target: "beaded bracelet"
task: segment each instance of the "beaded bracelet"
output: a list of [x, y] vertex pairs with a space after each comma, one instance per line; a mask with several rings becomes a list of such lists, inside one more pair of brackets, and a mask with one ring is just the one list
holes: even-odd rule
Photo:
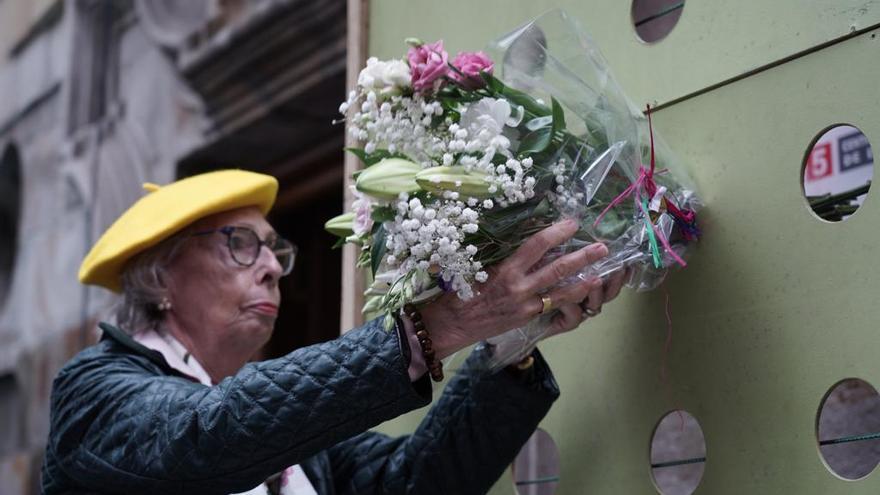
[[535, 358], [530, 354], [514, 365], [518, 371], [524, 371], [529, 369], [533, 366], [535, 362]]
[[421, 350], [430, 375], [433, 381], [438, 382], [442, 381], [444, 377], [442, 367], [442, 362], [436, 358], [431, 339], [422, 319], [421, 315], [417, 308], [412, 304], [406, 304], [403, 308], [404, 314], [412, 321]]

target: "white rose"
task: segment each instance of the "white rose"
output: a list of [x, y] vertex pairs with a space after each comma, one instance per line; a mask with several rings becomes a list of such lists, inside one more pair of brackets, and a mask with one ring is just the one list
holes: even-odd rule
[[375, 91], [380, 96], [389, 96], [401, 94], [402, 90], [411, 87], [411, 76], [409, 66], [401, 60], [380, 61], [374, 57], [367, 60], [367, 65], [360, 73], [358, 79], [358, 85], [366, 91]]

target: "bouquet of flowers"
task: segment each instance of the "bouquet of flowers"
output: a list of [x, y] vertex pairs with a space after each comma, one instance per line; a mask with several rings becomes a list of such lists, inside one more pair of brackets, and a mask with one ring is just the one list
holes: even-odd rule
[[[410, 38], [406, 59], [378, 60], [372, 57], [359, 75], [357, 87], [340, 107], [351, 134], [364, 145], [350, 150], [361, 159], [365, 167], [356, 173], [352, 211], [327, 222], [327, 230], [340, 236], [340, 241], [361, 245], [359, 265], [370, 268], [373, 282], [366, 294], [365, 312], [393, 313], [406, 303], [423, 301], [445, 290], [468, 300], [489, 277], [485, 269], [510, 255], [528, 237], [562, 218], [577, 218], [581, 227], [573, 239], [548, 255], [547, 261], [593, 242], [605, 242], [610, 254], [578, 276], [601, 276], [631, 266], [629, 286], [641, 291], [656, 287], [672, 264], [685, 265], [686, 250], [699, 235], [694, 214], [701, 204], [668, 149], [654, 135], [648, 119], [624, 95], [592, 41], [564, 11], [552, 11], [490, 44], [490, 52], [463, 52], [450, 59], [441, 40], [430, 44]], [[513, 331], [497, 341], [512, 354], [528, 349], [546, 331], [548, 315], [542, 315], [526, 328]]]

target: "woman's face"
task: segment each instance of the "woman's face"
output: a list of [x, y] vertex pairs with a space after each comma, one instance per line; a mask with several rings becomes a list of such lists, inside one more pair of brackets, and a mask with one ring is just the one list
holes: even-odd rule
[[[189, 237], [168, 268], [170, 279], [167, 283], [172, 310], [167, 314], [167, 323], [183, 333], [183, 338], [190, 341], [187, 346], [212, 375], [210, 368], [240, 367], [269, 340], [273, 330], [280, 301], [278, 282], [283, 268], [268, 247], [262, 245], [253, 266], [244, 266], [233, 259], [227, 244], [227, 236], [220, 232]], [[209, 231], [227, 226], [251, 228], [262, 241], [275, 235], [275, 231], [255, 206], [221, 213], [197, 221], [187, 231], [191, 234]]]

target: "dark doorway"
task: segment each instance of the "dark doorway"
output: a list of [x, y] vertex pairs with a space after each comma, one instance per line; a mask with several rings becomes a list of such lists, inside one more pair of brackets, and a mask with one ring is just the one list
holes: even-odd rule
[[15, 265], [21, 204], [21, 169], [20, 156], [16, 146], [11, 144], [6, 147], [0, 159], [0, 305], [2, 307], [12, 281], [12, 273]]
[[278, 357], [299, 347], [329, 340], [338, 337], [341, 287], [341, 251], [332, 249], [335, 239], [323, 229], [324, 222], [342, 212], [344, 175], [343, 154], [345, 126], [332, 124], [339, 117], [338, 106], [345, 96], [346, 28], [345, 1], [305, 3], [294, 3], [258, 20], [212, 55], [186, 66], [182, 75], [203, 100], [210, 125], [206, 130], [206, 143], [178, 161], [178, 178], [220, 168], [242, 168], [272, 175], [279, 180], [278, 199], [268, 219], [280, 234], [295, 243], [299, 249], [293, 273], [281, 280], [282, 302], [274, 335], [258, 358]]
[[[333, 339], [339, 335], [340, 296], [341, 292], [341, 249], [331, 249], [336, 239], [324, 231], [323, 226], [326, 220], [341, 213], [343, 202], [341, 177], [334, 187], [314, 190], [300, 202], [294, 198], [285, 200], [285, 194], [279, 196], [280, 202], [270, 215], [269, 220], [280, 234], [295, 243], [299, 249], [293, 273], [281, 280], [282, 302], [274, 334], [264, 351], [264, 358], [271, 358], [283, 355], [297, 348]], [[341, 168], [341, 158], [336, 166]]]

